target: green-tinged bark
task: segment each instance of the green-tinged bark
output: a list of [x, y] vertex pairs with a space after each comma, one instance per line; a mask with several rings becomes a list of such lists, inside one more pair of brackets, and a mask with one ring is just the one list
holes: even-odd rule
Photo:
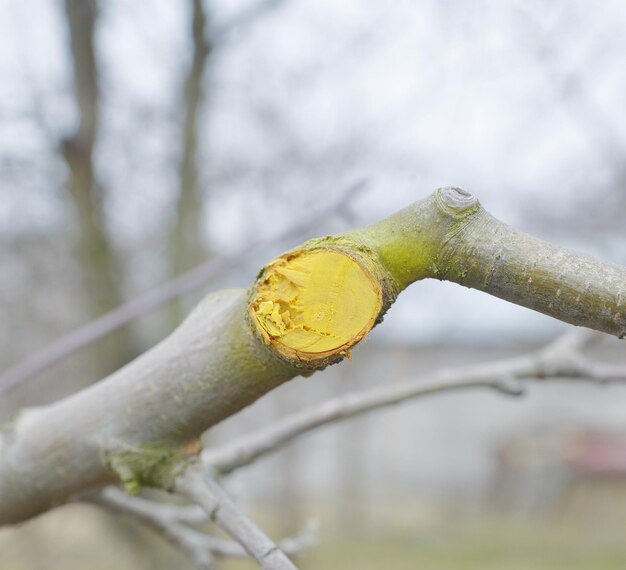
[[[45, 510], [75, 494], [112, 481], [116, 478], [109, 466], [121, 476], [129, 486], [142, 483], [163, 486], [166, 476], [160, 481], [154, 479], [159, 467], [209, 427], [240, 410], [274, 387], [298, 374], [298, 370], [277, 359], [251, 335], [246, 318], [246, 295], [244, 290], [224, 290], [209, 295], [171, 336], [137, 359], [99, 383], [49, 406], [24, 410], [0, 434], [0, 524], [16, 522]], [[126, 458], [127, 471], [122, 467]]]
[[556, 246], [510, 228], [487, 213], [474, 196], [456, 188], [444, 188], [375, 225], [345, 234], [367, 245], [378, 254], [382, 264], [393, 276], [400, 290], [419, 279], [428, 278], [446, 280], [477, 289], [575, 325], [588, 327], [622, 338], [626, 335], [626, 268], [602, 261], [591, 256]]
[[[172, 335], [139, 358], [97, 384], [49, 406], [25, 410], [0, 432], [0, 524], [14, 523], [41, 512], [81, 492], [121, 478], [131, 491], [143, 484], [168, 487], [174, 474], [172, 467], [189, 449], [189, 443], [210, 427], [242, 409], [278, 385], [309, 369], [316, 370], [340, 359], [362, 337], [361, 330], [329, 352], [326, 338], [323, 353], [279, 351], [269, 338], [283, 333], [261, 332], [251, 313], [260, 287], [265, 295], [258, 308], [265, 311], [272, 298], [267, 289], [276, 282], [283, 305], [293, 304], [301, 313], [271, 313], [277, 324], [280, 316], [292, 328], [308, 324], [292, 320], [311, 308], [296, 306], [309, 298], [321, 307], [308, 312], [310, 319], [331, 318], [342, 311], [324, 310], [324, 303], [334, 303], [343, 298], [333, 288], [356, 274], [359, 288], [371, 278], [381, 302], [366, 305], [380, 312], [370, 323], [375, 325], [398, 293], [415, 280], [431, 277], [456, 281], [564, 320], [619, 336], [626, 332], [624, 297], [626, 269], [556, 247], [510, 229], [487, 214], [472, 196], [458, 189], [441, 189], [431, 196], [372, 226], [310, 241], [267, 265], [250, 291], [221, 291], [209, 295]], [[348, 271], [334, 280], [310, 279], [315, 264], [285, 265], [284, 260], [298, 259], [300, 251], [333, 250], [349, 257]], [[299, 295], [314, 282], [315, 295]], [[269, 271], [276, 271], [281, 278], [268, 279]], [[352, 271], [355, 261], [364, 272]]]

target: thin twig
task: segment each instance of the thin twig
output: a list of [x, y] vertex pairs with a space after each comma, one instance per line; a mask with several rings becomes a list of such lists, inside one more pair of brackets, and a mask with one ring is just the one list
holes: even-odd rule
[[[199, 569], [210, 568], [215, 558], [247, 558], [248, 554], [238, 542], [213, 536], [192, 527], [194, 525], [201, 525], [209, 521], [209, 516], [203, 508], [197, 505], [180, 506], [156, 501], [141, 497], [128, 495], [116, 487], [110, 486], [82, 498], [119, 514], [128, 515], [162, 535], [166, 540], [186, 554]], [[312, 520], [300, 532], [279, 542], [281, 550], [290, 555], [296, 555], [313, 546], [317, 541], [317, 526]]]
[[131, 515], [163, 536], [169, 543], [183, 551], [194, 563], [199, 570], [207, 570], [213, 568], [214, 559], [215, 541], [221, 541], [184, 524], [201, 524], [207, 520], [206, 513], [198, 506], [181, 507], [130, 496], [115, 487], [107, 487], [99, 492], [91, 495], [87, 499], [91, 502], [107, 508], [117, 513]]
[[398, 383], [391, 386], [354, 392], [334, 398], [318, 406], [291, 415], [256, 433], [243, 436], [228, 444], [202, 451], [202, 464], [214, 469], [221, 474], [227, 474], [241, 467], [248, 465], [260, 457], [274, 451], [297, 437], [324, 425], [344, 420], [366, 412], [400, 403], [409, 399], [451, 391], [476, 388], [491, 388], [510, 395], [520, 395], [518, 388], [507, 384], [506, 377], [492, 380], [476, 380], [472, 378], [461, 378], [457, 380], [443, 381], [439, 379], [415, 382]]
[[174, 521], [185, 525], [200, 525], [208, 521], [208, 516], [202, 508], [196, 505], [177, 505], [169, 503], [159, 502], [138, 496], [131, 496], [115, 486], [109, 486], [87, 496], [86, 500], [125, 513], [131, 513], [145, 522], [157, 521], [162, 522]]
[[347, 419], [366, 412], [400, 403], [410, 399], [465, 389], [486, 388], [514, 396], [523, 394], [523, 386], [519, 380], [537, 378], [573, 378], [601, 383], [626, 380], [626, 367], [617, 365], [607, 365], [595, 363], [581, 356], [580, 351], [598, 338], [598, 333], [576, 328], [542, 349], [520, 357], [439, 371], [418, 379], [386, 386], [357, 391], [334, 398], [320, 405], [293, 414], [255, 433], [242, 436], [229, 443], [204, 450], [201, 457], [203, 465], [222, 474], [226, 474], [251, 463], [260, 457], [274, 451], [292, 440], [321, 426]]
[[230, 20], [212, 30], [213, 40], [217, 47], [224, 45], [231, 36], [233, 31], [238, 31], [252, 23], [257, 21], [262, 16], [269, 15], [275, 10], [279, 8], [286, 3], [286, 0], [260, 0], [244, 9]]
[[179, 492], [195, 503], [199, 504], [209, 515], [210, 520], [240, 543], [249, 555], [256, 560], [264, 570], [297, 570], [295, 565], [289, 560], [285, 554], [264, 532], [241, 511], [216, 481], [205, 472], [196, 466], [192, 466], [176, 479], [175, 488]]
[[[294, 414], [256, 434], [242, 437], [225, 445], [202, 452], [202, 463], [191, 467], [177, 479], [176, 490], [199, 505], [184, 506], [160, 503], [139, 497], [130, 497], [117, 488], [109, 487], [87, 498], [93, 502], [118, 512], [131, 515], [159, 533], [189, 556], [200, 570], [211, 568], [215, 558], [252, 556], [264, 568], [295, 568], [284, 554], [295, 554], [310, 546], [316, 540], [310, 528], [291, 538], [282, 541], [279, 548], [238, 509], [208, 472], [228, 473], [251, 462], [315, 428], [372, 410], [402, 402], [408, 399], [462, 389], [488, 388], [510, 395], [522, 394], [521, 380], [546, 377], [602, 382], [626, 379], [626, 367], [596, 363], [582, 356], [583, 350], [601, 338], [599, 334], [582, 329], [574, 329], [541, 349], [520, 357], [467, 367], [444, 370], [429, 376], [427, 380], [413, 381], [354, 393], [335, 398], [317, 407]], [[235, 538], [236, 542], [211, 536], [193, 527], [211, 520]]]

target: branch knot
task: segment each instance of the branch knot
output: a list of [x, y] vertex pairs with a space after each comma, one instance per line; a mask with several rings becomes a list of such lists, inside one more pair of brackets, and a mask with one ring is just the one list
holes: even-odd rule
[[438, 189], [435, 194], [437, 204], [441, 211], [455, 218], [463, 217], [475, 211], [480, 205], [479, 201], [474, 195], [467, 191], [456, 187], [444, 187]]

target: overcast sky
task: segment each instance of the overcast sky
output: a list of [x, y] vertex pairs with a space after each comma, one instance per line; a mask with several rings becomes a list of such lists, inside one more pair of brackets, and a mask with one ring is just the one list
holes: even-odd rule
[[[207, 80], [207, 99], [201, 119], [203, 184], [207, 187], [206, 238], [215, 249], [227, 249], [279, 229], [356, 180], [368, 178], [368, 189], [351, 207], [357, 223], [368, 223], [430, 193], [437, 186], [457, 185], [474, 192], [494, 215], [520, 228], [620, 263], [626, 263], [626, 233], [609, 215], [626, 204], [623, 165], [626, 161], [626, 5], [623, 1], [584, 2], [420, 0], [388, 3], [351, 0], [286, 0], [256, 21], [232, 30], [216, 48]], [[179, 86], [189, 58], [188, 3], [168, 0], [104, 0], [97, 42], [102, 72], [104, 126], [96, 160], [110, 191], [109, 218], [117, 240], [127, 248], [141, 248], [158, 230], [171, 203], [177, 153]], [[46, 133], [71, 132], [75, 116], [69, 89], [71, 78], [61, 4], [51, 0], [0, 1], [0, 228], [7, 233], [45, 232], [65, 224], [66, 214], [60, 198], [65, 172], [50, 149]], [[375, 336], [390, 339], [414, 339], [426, 342], [527, 339], [552, 335], [562, 326], [550, 319], [455, 285], [422, 282], [403, 295]], [[210, 2], [215, 29], [229, 24], [252, 2]], [[246, 287], [252, 275], [235, 275], [232, 284]], [[347, 222], [330, 221], [333, 232]], [[593, 232], [576, 229], [597, 226]]]

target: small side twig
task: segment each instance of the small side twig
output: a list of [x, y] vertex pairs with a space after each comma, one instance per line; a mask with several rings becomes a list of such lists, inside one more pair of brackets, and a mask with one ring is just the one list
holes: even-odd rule
[[297, 570], [296, 566], [289, 559], [283, 551], [250, 519], [239, 509], [228, 495], [214, 479], [197, 466], [191, 466], [181, 475], [176, 480], [174, 489], [195, 503], [199, 504], [208, 514], [210, 520], [235, 539], [245, 550], [265, 570]]
[[260, 457], [274, 451], [297, 437], [324, 425], [341, 421], [366, 412], [400, 403], [409, 399], [452, 391], [477, 388], [493, 389], [509, 395], [516, 396], [521, 394], [519, 386], [515, 386], [508, 378], [502, 376], [492, 380], [470, 378], [443, 380], [436, 378], [412, 382], [400, 383], [385, 387], [358, 391], [334, 398], [318, 406], [291, 415], [254, 434], [241, 436], [232, 442], [225, 445], [207, 449], [202, 452], [202, 461], [203, 465], [224, 475], [251, 463]]
[[[182, 506], [159, 502], [136, 496], [129, 496], [117, 487], [109, 486], [82, 499], [106, 508], [115, 513], [130, 516], [160, 534], [169, 542], [187, 555], [199, 570], [213, 569], [214, 560], [220, 558], [247, 558], [248, 554], [238, 542], [217, 537], [192, 527], [194, 525], [202, 525], [209, 521], [209, 514], [199, 505]], [[282, 540], [279, 544], [281, 550], [290, 555], [297, 555], [311, 547], [317, 542], [317, 526], [312, 520], [297, 534]]]
[[322, 404], [293, 414], [255, 433], [242, 436], [229, 443], [204, 450], [201, 455], [203, 465], [221, 474], [226, 474], [246, 465], [320, 426], [344, 420], [369, 411], [397, 404], [410, 399], [465, 389], [491, 389], [513, 396], [522, 395], [523, 386], [519, 381], [541, 378], [577, 379], [599, 383], [626, 380], [626, 367], [592, 362], [581, 354], [583, 349], [597, 340], [602, 334], [582, 329], [575, 329], [554, 341], [542, 349], [520, 357], [439, 371], [418, 379], [354, 392], [334, 398]]
[[174, 505], [159, 503], [138, 497], [129, 496], [118, 488], [108, 487], [86, 498], [91, 502], [99, 505], [119, 514], [129, 514], [150, 528], [162, 535], [169, 543], [178, 548], [190, 558], [199, 570], [211, 570], [214, 566], [214, 559], [215, 541], [219, 540], [184, 524], [200, 524], [207, 520], [205, 512], [198, 506], [181, 507]]

